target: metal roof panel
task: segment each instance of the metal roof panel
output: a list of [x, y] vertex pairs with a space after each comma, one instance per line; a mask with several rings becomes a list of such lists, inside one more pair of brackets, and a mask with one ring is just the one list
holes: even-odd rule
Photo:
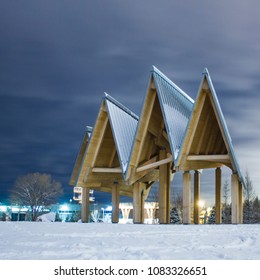
[[131, 151], [132, 143], [133, 143], [138, 123], [138, 116], [131, 111], [109, 95], [105, 93], [105, 100], [111, 126], [112, 131], [114, 138], [118, 154], [122, 170], [124, 175], [127, 169], [129, 161]]
[[164, 118], [166, 127], [170, 142], [171, 147], [175, 163], [178, 157], [186, 131], [187, 126], [190, 118], [194, 102], [195, 101], [191, 98], [182, 90], [176, 85], [157, 69], [158, 68], [153, 67], [152, 73], [157, 91], [159, 100]]

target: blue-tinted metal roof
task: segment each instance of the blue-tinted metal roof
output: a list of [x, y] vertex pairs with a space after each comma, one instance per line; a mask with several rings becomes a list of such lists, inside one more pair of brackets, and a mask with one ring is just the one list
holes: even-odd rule
[[190, 118], [194, 102], [195, 101], [191, 98], [182, 90], [163, 74], [155, 67], [153, 65], [152, 73], [163, 115], [165, 122], [166, 127], [175, 163], [178, 157], [186, 131], [187, 126]]
[[106, 105], [111, 126], [112, 131], [114, 138], [121, 166], [124, 176], [129, 162], [131, 150], [135, 135], [138, 123], [138, 116], [131, 111], [109, 95], [105, 93], [105, 97]]
[[245, 188], [245, 182], [244, 177], [242, 174], [240, 167], [238, 163], [234, 149], [232, 142], [232, 140], [229, 132], [227, 126], [223, 113], [218, 100], [213, 84], [208, 70], [205, 68], [203, 72], [203, 76], [201, 82], [201, 84], [199, 90], [200, 91], [202, 85], [204, 80], [204, 78], [206, 78], [212, 94], [220, 120], [222, 126], [230, 149], [231, 155], [233, 159], [235, 166], [236, 172], [237, 172], [242, 184], [243, 184]]

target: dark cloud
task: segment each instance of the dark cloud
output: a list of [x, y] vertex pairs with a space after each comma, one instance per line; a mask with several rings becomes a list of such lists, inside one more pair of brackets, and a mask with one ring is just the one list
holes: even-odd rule
[[258, 15], [259, 5], [257, 1], [236, 1], [236, 5], [226, 1], [141, 1], [121, 1], [117, 0], [92, 2], [86, 1], [26, 1], [26, 3], [0, 0], [0, 144], [0, 198], [4, 197], [17, 176], [33, 171], [48, 172], [61, 181], [69, 194], [68, 181], [86, 125], [94, 125], [104, 90], [109, 93], [139, 115], [148, 83], [151, 65], [155, 65], [193, 98], [196, 98], [203, 68], [208, 67], [226, 119], [241, 165], [249, 169], [256, 186], [258, 181], [259, 151], [258, 147], [259, 131], [259, 110], [260, 42], [259, 35], [260, 19]]

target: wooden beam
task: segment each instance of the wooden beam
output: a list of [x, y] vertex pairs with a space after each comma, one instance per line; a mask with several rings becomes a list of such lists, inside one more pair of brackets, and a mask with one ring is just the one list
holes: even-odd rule
[[169, 142], [169, 140], [167, 132], [163, 130], [162, 134], [165, 139]]
[[226, 155], [191, 155], [187, 156], [187, 160], [192, 161], [214, 161], [225, 162], [229, 161], [230, 158], [229, 155], [225, 154]]
[[160, 134], [156, 139], [155, 137], [155, 141], [154, 139], [156, 145], [160, 147], [162, 147], [166, 149], [168, 153], [171, 153], [171, 150], [169, 142], [166, 140], [162, 134]]
[[221, 201], [222, 195], [222, 173], [220, 168], [217, 168], [215, 171], [215, 207], [216, 215], [215, 213], [216, 220], [216, 224], [221, 224], [222, 222], [222, 205]]
[[231, 175], [231, 205], [232, 203], [231, 216], [232, 214], [231, 220], [232, 224], [237, 224], [240, 222], [239, 219], [240, 210], [239, 207], [239, 186], [238, 175], [234, 173], [234, 174]]
[[102, 168], [94, 167], [93, 169], [92, 167], [92, 172], [95, 173], [122, 173], [122, 169], [120, 168]]
[[194, 174], [194, 224], [199, 224], [200, 216], [200, 207], [199, 203], [200, 197], [200, 178], [201, 174], [200, 172], [196, 170]]
[[92, 161], [92, 167], [96, 166], [95, 165], [96, 160], [99, 150], [101, 146], [102, 141], [105, 133], [108, 121], [108, 117], [107, 115], [101, 130], [100, 133], [98, 141], [96, 145], [94, 155]]
[[118, 223], [119, 221], [119, 211], [120, 195], [120, 186], [116, 184], [115, 183], [112, 187], [112, 223]]
[[[159, 171], [159, 223], [162, 224], [169, 224], [170, 222], [170, 163], [163, 165], [160, 166]], [[160, 161], [163, 161], [167, 155], [166, 150], [160, 150], [159, 158], [163, 160]]]
[[183, 173], [183, 181], [182, 185], [183, 195], [183, 223], [186, 224], [190, 224], [191, 220], [191, 175], [189, 171]]
[[[140, 128], [142, 123], [142, 132], [139, 127], [137, 136], [141, 137], [139, 138], [141, 139], [136, 138], [137, 143], [139, 139], [140, 143], [139, 141], [139, 147], [138, 147], [136, 160], [137, 164], [138, 164], [140, 157], [142, 149], [143, 149], [144, 141], [143, 142], [146, 133], [148, 129], [149, 121], [151, 117], [155, 100], [156, 96], [156, 92], [154, 90], [150, 91], [150, 97], [148, 92], [148, 95], [147, 95], [145, 104], [146, 106], [143, 110], [141, 118], [139, 120], [140, 124]], [[146, 122], [145, 123], [144, 117], [146, 118]], [[136, 145], [134, 145], [134, 148], [136, 148]], [[148, 106], [149, 103], [149, 107]]]
[[133, 222], [136, 224], [142, 224], [144, 221], [144, 204], [143, 189], [143, 185], [140, 183], [135, 183], [133, 186]]
[[89, 215], [90, 213], [89, 208], [90, 204], [89, 199], [89, 188], [82, 188], [82, 204], [81, 215], [81, 219], [83, 223], [88, 223], [89, 221]]
[[[159, 177], [159, 169], [152, 169], [154, 170], [150, 170], [150, 172], [146, 174], [146, 175], [142, 177], [138, 180], [136, 181], [138, 182], [142, 182], [157, 181]], [[140, 174], [139, 172], [138, 174]]]
[[153, 168], [169, 163], [173, 161], [173, 160], [172, 156], [169, 157], [165, 159], [161, 160], [160, 160], [156, 162], [142, 166], [137, 168], [136, 170], [137, 174], [139, 172], [141, 172], [145, 170]]

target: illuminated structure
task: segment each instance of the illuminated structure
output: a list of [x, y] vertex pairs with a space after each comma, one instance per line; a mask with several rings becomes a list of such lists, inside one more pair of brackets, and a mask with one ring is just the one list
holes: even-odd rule
[[217, 96], [207, 69], [204, 70], [196, 102], [169, 79], [157, 69], [153, 67], [140, 119], [128, 109], [110, 96], [105, 94], [99, 112], [95, 126], [88, 140], [84, 139], [73, 172], [70, 184], [75, 187], [82, 187], [82, 221], [88, 222], [89, 210], [89, 188], [112, 193], [112, 222], [118, 222], [120, 195], [125, 195], [133, 198], [133, 223], [144, 223], [144, 203], [154, 182], [159, 180], [159, 223], [164, 224], [170, 223], [170, 184], [176, 172], [183, 172], [183, 223], [187, 224], [191, 223], [191, 176], [190, 171], [194, 169], [194, 223], [199, 223], [199, 213], [198, 204], [200, 197], [200, 178], [202, 169], [215, 168], [215, 187], [216, 223], [221, 223], [221, 166], [228, 166], [232, 171], [232, 223], [242, 223], [242, 187], [244, 180], [237, 161], [232, 143]]

